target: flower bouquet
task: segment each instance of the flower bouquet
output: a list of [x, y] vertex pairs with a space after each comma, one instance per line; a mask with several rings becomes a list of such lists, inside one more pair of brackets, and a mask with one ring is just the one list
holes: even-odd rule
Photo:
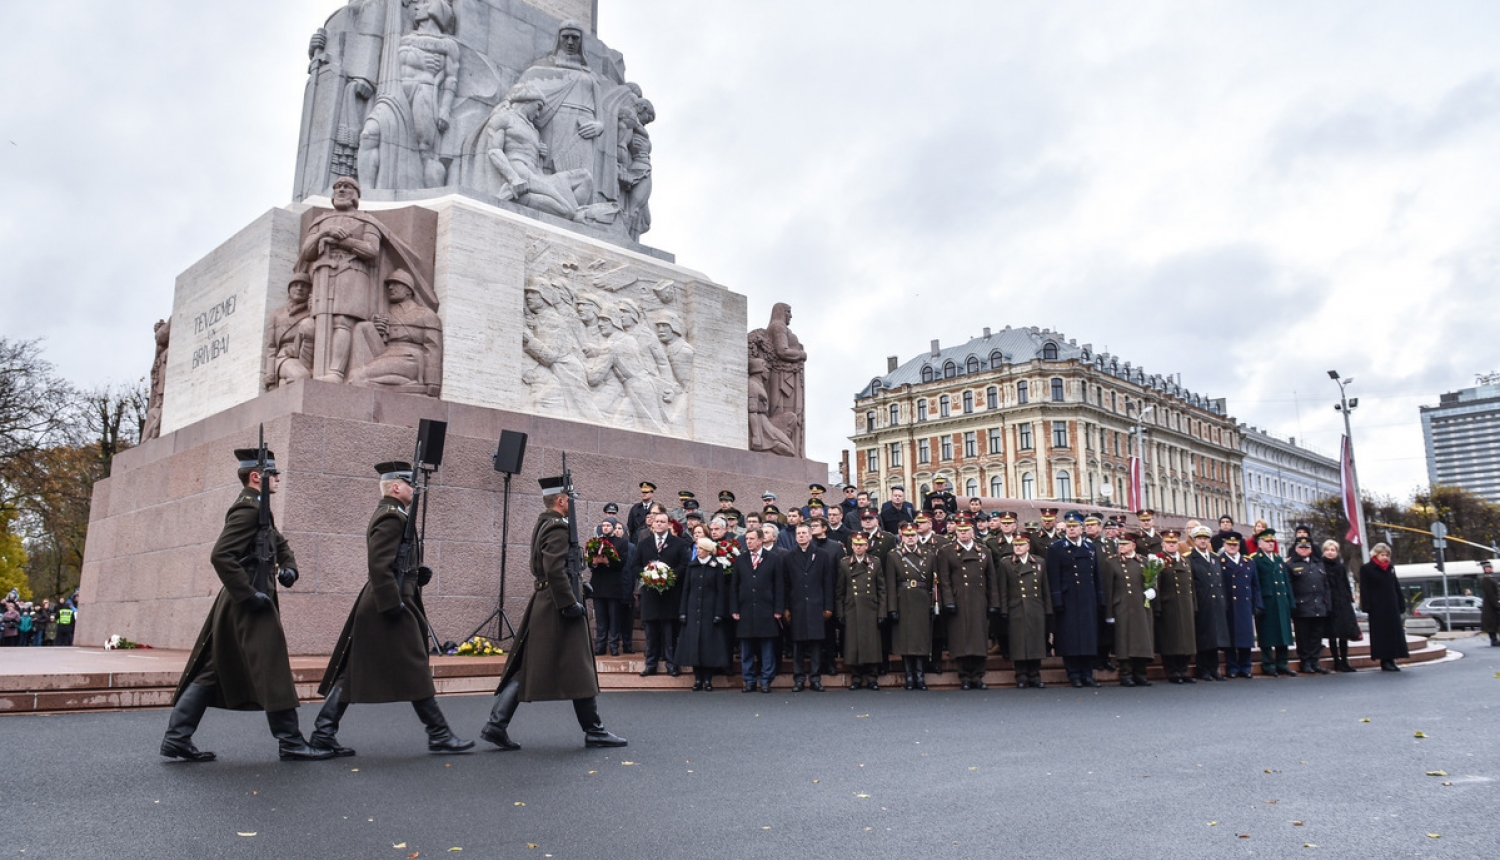
[[727, 574], [730, 570], [734, 561], [742, 552], [736, 541], [726, 538], [719, 541], [715, 549], [714, 556], [711, 562], [722, 567]]
[[675, 570], [669, 565], [659, 560], [651, 562], [644, 567], [640, 574], [640, 579], [643, 587], [650, 588], [658, 592], [664, 592], [674, 586], [678, 580]]
[[585, 554], [590, 560], [591, 564], [600, 566], [616, 564], [622, 560], [612, 541], [602, 537], [595, 537], [587, 541], [585, 547]]
[[502, 656], [505, 652], [489, 639], [479, 636], [473, 636], [462, 643], [450, 653], [461, 656]]
[[1158, 578], [1165, 565], [1164, 559], [1159, 556], [1153, 555], [1146, 557], [1143, 563], [1143, 584], [1145, 591], [1145, 607], [1150, 608], [1152, 599], [1156, 597], [1155, 585], [1157, 584]]
[[151, 649], [152, 646], [145, 644], [132, 641], [125, 638], [117, 634], [110, 636], [104, 645], [105, 650], [120, 650]]

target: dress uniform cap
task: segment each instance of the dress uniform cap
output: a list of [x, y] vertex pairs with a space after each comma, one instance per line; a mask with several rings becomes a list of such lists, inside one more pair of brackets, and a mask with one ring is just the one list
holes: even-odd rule
[[544, 497], [549, 497], [564, 492], [566, 481], [563, 476], [540, 478], [538, 482]]
[[718, 495], [718, 500], [722, 502], [726, 501], [731, 502], [735, 502], [735, 497], [734, 493], [728, 490], [722, 490]]
[[[246, 449], [235, 449], [233, 453], [237, 460], [239, 469], [256, 469], [259, 464], [259, 448], [248, 448]], [[266, 472], [273, 474], [280, 474], [276, 466], [273, 452], [268, 448], [266, 454], [267, 459]]]
[[374, 467], [382, 481], [393, 480], [402, 480], [409, 484], [413, 483], [413, 475], [411, 463], [403, 461], [391, 461], [378, 464]]
[[654, 483], [648, 481], [644, 481], [639, 484], [639, 490], [643, 492], [654, 492], [657, 488]]

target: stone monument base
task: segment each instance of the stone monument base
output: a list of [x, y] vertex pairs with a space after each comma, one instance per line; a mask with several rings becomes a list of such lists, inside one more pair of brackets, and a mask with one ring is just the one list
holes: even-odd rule
[[637, 484], [646, 479], [659, 485], [658, 500], [674, 507], [678, 490], [692, 490], [710, 511], [720, 490], [731, 489], [748, 512], [769, 489], [785, 504], [805, 502], [808, 483], [827, 481], [826, 464], [381, 390], [302, 380], [122, 452], [113, 461], [113, 475], [95, 486], [80, 591], [78, 643], [101, 643], [113, 633], [160, 648], [190, 648], [221, 584], [209, 564], [210, 552], [238, 487], [231, 449], [254, 446], [261, 423], [285, 479], [273, 502], [274, 516], [297, 556], [301, 579], [293, 589], [282, 591], [280, 604], [290, 650], [295, 654], [329, 654], [358, 591], [366, 581], [365, 530], [379, 497], [376, 461], [411, 458], [420, 418], [448, 422], [444, 462], [431, 479], [426, 520], [426, 560], [436, 573], [423, 595], [435, 630], [442, 640], [459, 640], [494, 610], [500, 589], [503, 474], [493, 471], [492, 458], [502, 429], [529, 434], [523, 471], [512, 478], [505, 610], [516, 623], [531, 594], [528, 539], [541, 506], [536, 479], [559, 472], [566, 451], [579, 494], [580, 536], [590, 535], [608, 501], [620, 503], [621, 519], [639, 496]]

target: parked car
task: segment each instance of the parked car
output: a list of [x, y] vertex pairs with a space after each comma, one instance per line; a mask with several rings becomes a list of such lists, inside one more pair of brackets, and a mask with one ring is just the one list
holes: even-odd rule
[[1407, 617], [1405, 627], [1410, 632], [1427, 635], [1444, 630], [1450, 629], [1478, 628], [1480, 624], [1481, 602], [1479, 597], [1451, 596], [1449, 597], [1429, 597], [1420, 602]]

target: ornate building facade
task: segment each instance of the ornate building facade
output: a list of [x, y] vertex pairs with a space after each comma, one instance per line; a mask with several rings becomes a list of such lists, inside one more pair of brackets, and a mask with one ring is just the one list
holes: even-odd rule
[[1130, 458], [1144, 437], [1143, 476], [1144, 504], [1162, 512], [1203, 519], [1243, 509], [1242, 460], [1237, 423], [1227, 415], [1226, 403], [1189, 391], [1170, 376], [1153, 374], [1046, 329], [1008, 327], [947, 349], [934, 340], [930, 352], [903, 363], [889, 357], [886, 375], [876, 377], [854, 397], [855, 452], [851, 482], [885, 500], [893, 486], [904, 486], [909, 498], [920, 499], [938, 475], [946, 478], [959, 497], [1052, 499], [1061, 505], [1127, 506]]

